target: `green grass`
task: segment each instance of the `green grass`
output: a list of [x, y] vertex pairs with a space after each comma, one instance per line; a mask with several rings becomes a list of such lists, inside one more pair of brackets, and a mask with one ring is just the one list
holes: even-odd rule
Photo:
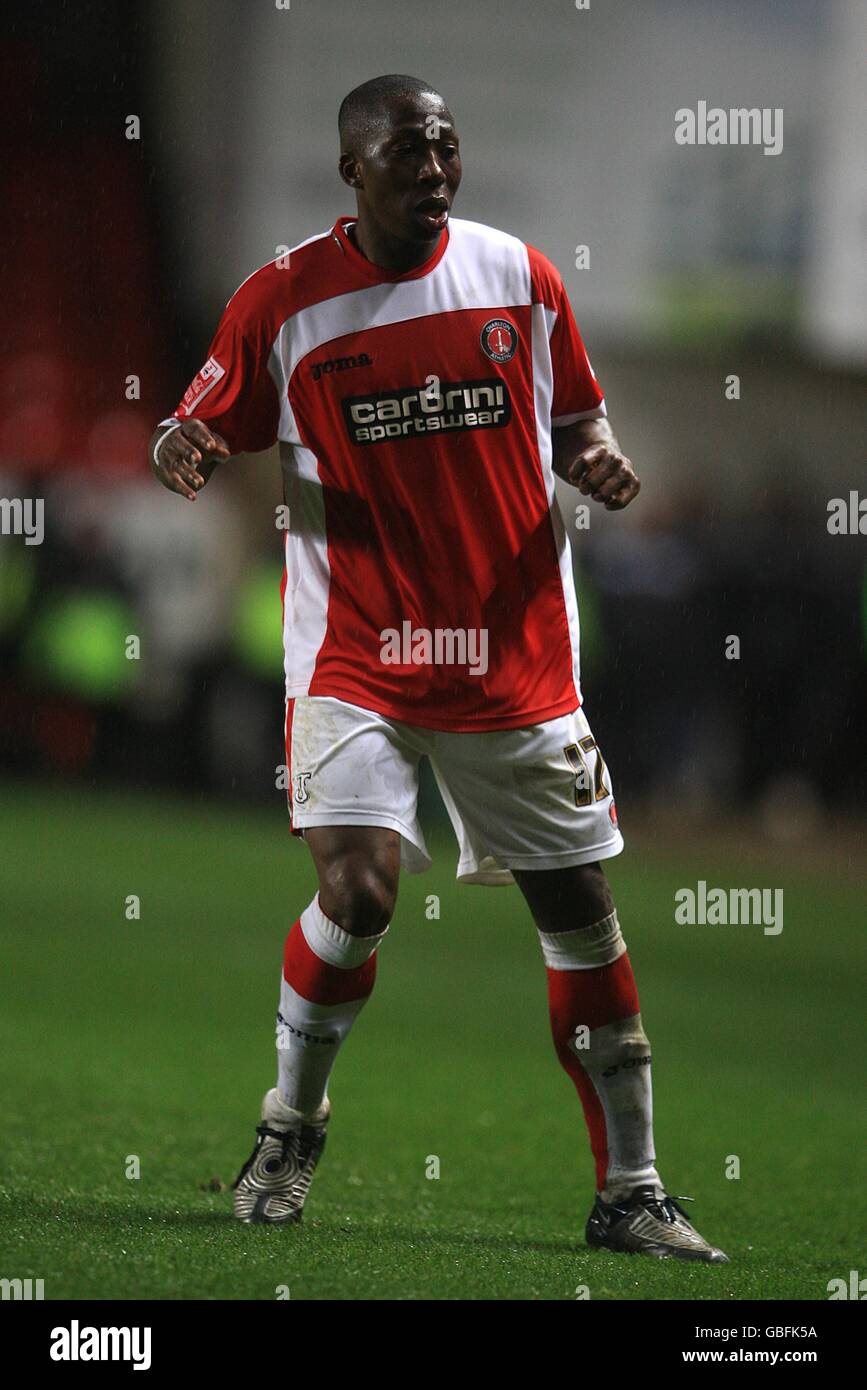
[[[541, 956], [518, 891], [456, 887], [454, 846], [442, 840], [431, 874], [403, 880], [396, 919], [381, 954], [376, 992], [339, 1060], [331, 1089], [335, 1110], [328, 1146], [301, 1229], [244, 1228], [231, 1220], [229, 1193], [206, 1190], [213, 1177], [228, 1185], [248, 1152], [261, 1093], [273, 1083], [273, 1027], [283, 933], [316, 886], [306, 850], [288, 835], [284, 816], [54, 787], [0, 789], [3, 995], [0, 1049], [4, 1114], [0, 1238], [0, 1277], [44, 1278], [46, 1298], [270, 1298], [286, 1283], [293, 1299], [423, 1298], [570, 1299], [586, 1284], [593, 1299], [825, 1299], [827, 1281], [863, 1264], [862, 1105], [864, 1060], [859, 972], [864, 962], [863, 887], [831, 872], [692, 849], [633, 849], [609, 867], [655, 1053], [657, 1148], [671, 1190], [696, 1195], [695, 1222], [732, 1256], [730, 1266], [707, 1268], [590, 1252], [583, 1244], [583, 1223], [593, 1195], [592, 1166], [578, 1102], [550, 1047]], [[700, 878], [724, 885], [784, 887], [786, 928], [774, 939], [755, 927], [675, 927], [673, 891]], [[425, 895], [441, 896], [441, 920], [425, 919]], [[141, 921], [125, 920], [128, 894], [141, 896]], [[440, 1157], [440, 1180], [424, 1177], [429, 1154]], [[724, 1177], [729, 1154], [740, 1157], [740, 1180]], [[141, 1179], [125, 1177], [127, 1156], [140, 1157]]]

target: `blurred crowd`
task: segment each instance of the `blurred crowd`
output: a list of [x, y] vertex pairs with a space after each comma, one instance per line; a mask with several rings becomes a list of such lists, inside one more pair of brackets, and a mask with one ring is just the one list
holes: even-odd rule
[[[194, 507], [167, 493], [150, 477], [142, 455], [137, 474], [106, 487], [103, 479], [77, 469], [39, 480], [6, 467], [0, 474], [0, 495], [31, 494], [35, 482], [45, 500], [45, 540], [37, 546], [16, 535], [0, 539], [0, 769], [200, 789], [259, 798], [274, 796], [278, 766], [284, 761], [279, 534], [262, 499], [252, 523], [243, 506], [244, 477], [216, 477]], [[864, 701], [863, 577], [855, 549], [841, 550], [851, 560], [827, 567], [827, 537], [818, 536], [815, 521], [787, 510], [784, 497], [768, 497], [766, 507], [720, 518], [697, 496], [681, 496], [667, 509], [638, 503], [633, 525], [598, 524], [572, 535], [582, 624], [584, 702], [621, 794], [650, 800], [687, 817], [706, 807], [746, 808], [773, 796], [844, 808], [859, 797], [858, 716]]]

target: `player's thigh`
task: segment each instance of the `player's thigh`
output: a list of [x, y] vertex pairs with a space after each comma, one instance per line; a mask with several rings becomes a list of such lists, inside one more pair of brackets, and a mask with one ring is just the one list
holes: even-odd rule
[[608, 883], [601, 865], [597, 862], [560, 869], [527, 870], [513, 869], [512, 873], [527, 903], [534, 920], [540, 930], [550, 933], [562, 932], [592, 925], [608, 916], [614, 909], [614, 903]]
[[289, 763], [290, 811], [293, 830], [307, 831], [313, 826], [380, 826], [401, 832], [407, 823], [413, 824], [417, 811], [419, 754], [402, 727], [373, 712], [333, 698], [304, 696], [293, 700], [287, 722], [287, 752]]
[[515, 874], [520, 872], [561, 874], [539, 881], [533, 897], [550, 912], [565, 892], [579, 893], [597, 904], [605, 900], [604, 880], [599, 869], [569, 875], [566, 870], [594, 865], [620, 852], [623, 844], [618, 825], [611, 778], [582, 709], [528, 728], [479, 734], [438, 735], [435, 750], [437, 778], [448, 793], [447, 805], [472, 858], [489, 857]]
[[320, 903], [324, 912], [347, 930], [365, 933], [379, 930], [387, 923], [395, 904], [401, 860], [401, 836], [418, 840], [417, 811], [419, 753], [401, 727], [372, 712], [332, 698], [302, 697], [293, 702], [286, 724], [292, 830], [302, 834], [311, 852], [320, 882]]

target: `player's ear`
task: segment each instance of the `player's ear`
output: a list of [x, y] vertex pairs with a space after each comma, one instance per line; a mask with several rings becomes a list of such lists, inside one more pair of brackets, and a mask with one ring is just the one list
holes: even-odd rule
[[354, 155], [342, 153], [339, 160], [339, 170], [341, 177], [346, 184], [354, 188], [363, 188], [363, 179], [361, 174], [360, 163]]

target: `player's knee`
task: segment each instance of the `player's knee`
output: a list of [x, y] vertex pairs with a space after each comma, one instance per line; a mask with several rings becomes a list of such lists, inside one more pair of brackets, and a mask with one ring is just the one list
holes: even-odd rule
[[397, 894], [397, 885], [390, 876], [375, 865], [368, 862], [360, 863], [351, 857], [338, 859], [330, 865], [320, 892], [323, 910], [345, 930], [354, 935], [373, 935], [386, 930], [394, 911]]

